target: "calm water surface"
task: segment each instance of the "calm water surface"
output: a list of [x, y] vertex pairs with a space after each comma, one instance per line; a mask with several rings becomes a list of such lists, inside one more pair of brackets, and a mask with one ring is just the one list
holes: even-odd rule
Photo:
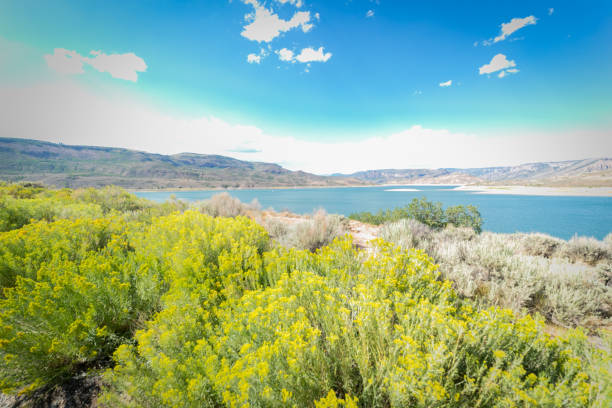
[[[232, 195], [247, 203], [256, 198], [263, 208], [272, 208], [277, 211], [286, 210], [296, 213], [311, 213], [319, 208], [324, 208], [327, 212], [348, 215], [353, 212], [368, 211], [375, 212], [379, 210], [407, 205], [413, 198], [425, 197], [429, 200], [442, 202], [444, 206], [473, 204], [478, 207], [484, 220], [483, 229], [495, 232], [510, 233], [517, 232], [541, 232], [565, 239], [571, 238], [575, 234], [595, 237], [601, 239], [612, 231], [612, 197], [540, 196], [480, 194], [468, 191], [454, 190], [454, 186], [376, 186], [378, 187], [277, 189], [226, 190]], [[158, 202], [165, 201], [173, 194], [180, 199], [188, 201], [195, 201], [209, 198], [220, 191], [200, 191], [154, 192], [137, 192], [136, 195]], [[401, 188], [413, 189], [418, 191], [396, 191]]]

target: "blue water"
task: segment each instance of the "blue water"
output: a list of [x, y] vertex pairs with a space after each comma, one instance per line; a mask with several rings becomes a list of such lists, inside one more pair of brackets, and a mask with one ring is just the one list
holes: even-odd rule
[[[518, 232], [541, 232], [565, 239], [570, 239], [575, 234], [594, 237], [601, 239], [612, 231], [612, 197], [541, 196], [481, 194], [473, 192], [456, 190], [451, 186], [404, 186], [419, 191], [385, 191], [402, 187], [377, 186], [362, 188], [321, 188], [228, 190], [229, 193], [244, 202], [249, 202], [256, 198], [263, 208], [272, 208], [277, 211], [288, 210], [295, 213], [310, 213], [319, 208], [324, 208], [327, 212], [346, 215], [354, 212], [367, 211], [375, 212], [379, 210], [407, 205], [413, 198], [425, 196], [429, 201], [441, 201], [444, 206], [471, 204], [477, 206], [484, 220], [483, 229], [495, 232], [509, 233]], [[158, 202], [165, 201], [173, 194], [179, 199], [193, 201], [207, 199], [220, 191], [201, 191], [153, 192], [137, 192], [136, 195]]]

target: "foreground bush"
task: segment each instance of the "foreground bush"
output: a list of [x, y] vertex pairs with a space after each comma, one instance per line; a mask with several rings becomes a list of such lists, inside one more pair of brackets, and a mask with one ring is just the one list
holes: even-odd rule
[[[584, 371], [582, 356], [585, 338], [578, 331], [570, 341], [549, 339], [542, 331], [542, 323], [529, 317], [517, 318], [511, 311], [494, 308], [477, 311], [459, 301], [448, 284], [438, 281], [436, 269], [428, 257], [418, 252], [405, 252], [380, 242], [375, 255], [366, 260], [345, 239], [315, 253], [280, 250], [245, 262], [244, 255], [235, 255], [246, 279], [226, 280], [227, 270], [208, 267], [200, 263], [189, 279], [178, 280], [164, 297], [165, 308], [136, 335], [137, 345], [123, 345], [115, 352], [116, 367], [105, 375], [110, 386], [102, 400], [106, 406], [158, 407], [167, 406], [197, 407], [238, 406], [330, 406], [393, 407], [556, 406], [578, 407], [593, 405], [602, 391], [595, 379]], [[218, 285], [219, 280], [230, 286]]]
[[402, 219], [412, 219], [433, 229], [441, 229], [450, 225], [457, 227], [464, 227], [471, 228], [479, 234], [482, 229], [482, 218], [477, 208], [471, 205], [465, 206], [453, 206], [449, 207], [445, 210], [440, 202], [430, 202], [424, 197], [420, 199], [415, 198], [407, 205], [403, 207], [398, 207], [391, 210], [380, 210], [376, 215], [369, 212], [353, 213], [348, 217], [359, 221], [376, 225], [398, 221]]
[[[13, 283], [6, 288], [0, 302], [0, 387], [4, 392], [21, 391], [59, 382], [84, 370], [102, 365], [120, 344], [129, 343], [138, 324], [160, 310], [160, 296], [168, 290], [170, 283], [187, 282], [188, 288], [202, 284], [192, 274], [198, 274], [197, 263], [228, 272], [227, 281], [216, 281], [217, 285], [232, 287], [234, 280], [246, 279], [245, 263], [260, 257], [268, 242], [266, 233], [246, 219], [215, 219], [194, 212], [158, 218], [148, 227], [133, 225], [129, 228], [123, 221], [96, 220], [89, 223], [69, 222], [30, 224], [26, 235], [17, 230], [7, 234], [19, 235], [23, 245], [9, 246], [3, 257], [8, 260], [10, 253], [16, 261], [12, 276]], [[98, 228], [99, 234], [90, 234], [89, 228]], [[111, 225], [113, 234], [105, 234]], [[26, 265], [29, 269], [21, 269], [18, 265]]]
[[69, 256], [52, 256], [40, 265], [34, 276], [17, 275], [13, 286], [5, 288], [0, 303], [0, 388], [5, 392], [29, 390], [50, 383], [56, 383], [90, 367], [95, 366], [98, 361], [107, 359], [117, 346], [131, 338], [135, 323], [140, 317], [150, 314], [153, 307], [141, 298], [139, 285], [146, 282], [146, 271], [139, 270], [131, 259], [124, 236], [114, 236], [101, 251], [86, 251], [74, 259]]

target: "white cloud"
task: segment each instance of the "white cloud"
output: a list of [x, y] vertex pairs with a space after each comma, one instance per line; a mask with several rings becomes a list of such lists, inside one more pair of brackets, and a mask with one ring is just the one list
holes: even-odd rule
[[366, 18], [370, 18], [374, 16], [375, 14], [373, 10], [368, 10], [366, 13]]
[[112, 77], [136, 82], [138, 78], [138, 72], [146, 72], [147, 66], [143, 59], [137, 56], [133, 53], [117, 54], [106, 54], [100, 51], [90, 51], [91, 57], [85, 57], [74, 51], [59, 48], [55, 48], [53, 54], [48, 54], [43, 57], [49, 67], [59, 73], [70, 75], [84, 73], [83, 66], [85, 64], [89, 65], [101, 72], [108, 72]]
[[442, 87], [450, 87], [452, 84], [452, 80], [448, 80], [448, 81], [440, 83], [439, 86]]
[[[276, 52], [278, 55], [280, 60], [293, 63], [297, 61], [302, 63], [306, 63], [309, 67], [311, 62], [327, 62], [333, 54], [329, 52], [325, 53], [324, 51], [324, 47], [320, 47], [316, 50], [310, 47], [301, 50], [299, 54], [295, 55], [293, 51], [286, 48], [284, 48]], [[309, 72], [308, 68], [304, 72]]]
[[494, 56], [489, 64], [485, 64], [479, 68], [479, 73], [480, 75], [493, 73], [494, 72], [508, 68], [515, 67], [516, 63], [512, 60], [508, 60], [505, 55], [500, 53]]
[[251, 53], [247, 55], [247, 62], [251, 64], [255, 63], [258, 64], [268, 55], [268, 53], [265, 48], [261, 48], [259, 54]]
[[95, 57], [83, 58], [84, 62], [90, 65], [100, 72], [108, 72], [112, 77], [136, 82], [138, 78], [138, 72], [146, 72], [147, 66], [143, 59], [137, 56], [133, 53], [117, 54], [106, 54], [99, 51], [92, 51], [89, 53]]
[[300, 27], [303, 32], [308, 32], [312, 27], [310, 12], [306, 11], [297, 12], [292, 16], [290, 20], [284, 20], [272, 11], [259, 4], [256, 0], [243, 0], [245, 3], [250, 4], [255, 8], [255, 12], [244, 16], [249, 23], [243, 27], [242, 36], [250, 40], [260, 42], [270, 42], [284, 32]]
[[553, 14], [554, 12], [554, 8], [549, 8], [548, 10], [548, 14], [549, 16]]
[[519, 72], [519, 70], [517, 69], [509, 69], [505, 70], [499, 71], [498, 78], [502, 78], [510, 74], [514, 74]]
[[260, 55], [251, 53], [252, 54], [248, 54], [247, 58], [247, 62], [250, 63], [255, 63], [259, 64], [261, 61], [261, 57]]
[[361, 140], [326, 142], [303, 140], [295, 137], [271, 135], [258, 127], [228, 122], [214, 116], [204, 115], [194, 117], [171, 115], [122, 93], [114, 94], [112, 89], [95, 92], [68, 80], [57, 83], [38, 83], [29, 87], [10, 86], [0, 87], [0, 134], [16, 137], [40, 139], [71, 144], [123, 147], [165, 154], [184, 152], [229, 155], [245, 160], [277, 162], [293, 170], [303, 170], [321, 174], [383, 168], [407, 168], [474, 167], [517, 164], [528, 162], [565, 160], [590, 157], [612, 156], [612, 140], [607, 129], [551, 130], [547, 132], [511, 131], [481, 137], [475, 134], [454, 132], [443, 129], [429, 129], [418, 126], [410, 126], [401, 131], [383, 134], [373, 134]]
[[535, 25], [537, 20], [533, 15], [523, 18], [513, 18], [510, 22], [501, 24], [501, 34], [494, 38], [493, 42], [497, 42], [505, 40], [509, 36], [513, 33], [522, 28], [528, 25]]
[[279, 50], [276, 52], [278, 55], [280, 60], [283, 61], [294, 62], [294, 52], [286, 48], [282, 48], [284, 49]]
[[326, 62], [332, 57], [332, 53], [329, 52], [325, 53], [324, 51], [324, 47], [320, 47], [316, 50], [310, 47], [302, 49], [301, 53], [294, 58], [301, 63], [318, 62]]
[[83, 66], [83, 57], [75, 51], [71, 51], [63, 48], [55, 48], [53, 54], [43, 55], [48, 67], [61, 74], [69, 75], [76, 74], [80, 74], [84, 73]]
[[274, 0], [277, 1], [279, 3], [284, 4], [288, 3], [298, 8], [300, 8], [303, 4], [301, 0]]

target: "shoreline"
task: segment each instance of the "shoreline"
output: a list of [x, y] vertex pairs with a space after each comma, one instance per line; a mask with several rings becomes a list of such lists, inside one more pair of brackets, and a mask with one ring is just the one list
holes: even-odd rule
[[131, 188], [125, 188], [126, 191], [133, 192], [177, 192], [200, 191], [236, 191], [269, 190], [309, 189], [342, 188], [361, 188], [384, 187], [433, 187], [437, 186], [456, 187], [464, 186], [463, 184], [453, 183], [426, 183], [404, 184], [393, 184], [383, 183], [385, 184], [351, 185], [325, 186], [276, 186], [264, 187], [242, 188], [202, 188], [196, 187], [174, 188], [163, 188], [155, 189], [145, 188], [141, 189]]
[[556, 187], [534, 186], [502, 186], [462, 185], [455, 188], [455, 190], [464, 191], [471, 191], [475, 194], [490, 194], [513, 195], [544, 196], [573, 196], [596, 197], [612, 197], [612, 187]]
[[420, 187], [435, 187], [437, 186], [454, 187], [452, 190], [473, 192], [475, 194], [491, 194], [514, 195], [543, 196], [574, 196], [597, 197], [612, 197], [612, 186], [608, 187], [562, 187], [540, 186], [496, 185], [471, 185], [447, 183], [436, 184], [432, 183], [398, 184], [386, 184], [356, 185], [328, 186], [287, 186], [240, 188], [196, 188], [192, 187], [186, 188], [137, 189], [126, 189], [127, 191], [135, 193], [175, 193], [201, 191], [215, 191], [222, 192], [268, 190], [287, 190], [310, 189], [351, 188], [366, 188], [379, 187], [383, 188]]

